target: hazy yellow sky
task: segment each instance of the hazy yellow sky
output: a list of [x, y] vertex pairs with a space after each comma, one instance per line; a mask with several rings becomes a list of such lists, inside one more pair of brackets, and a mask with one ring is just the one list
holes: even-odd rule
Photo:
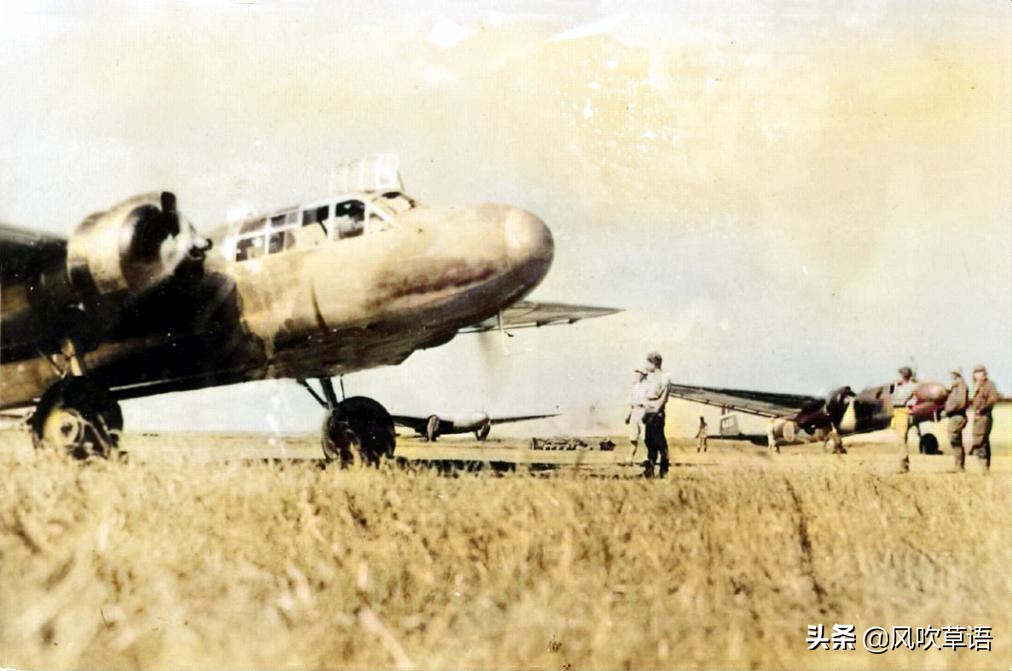
[[[534, 298], [625, 307], [619, 317], [520, 334], [509, 343], [517, 354], [504, 360], [475, 335], [415, 356], [399, 367], [350, 376], [348, 390], [373, 395], [394, 411], [424, 413], [484, 407], [492, 412], [571, 411], [571, 423], [619, 421], [632, 368], [650, 348], [661, 350], [676, 381], [814, 393], [845, 383], [857, 386], [884, 381], [914, 356], [923, 377], [944, 379], [948, 367], [988, 363], [1003, 393], [1012, 392], [1012, 249], [1012, 167], [1009, 3], [994, 2], [724, 2], [648, 3], [387, 4], [142, 3], [82, 9], [68, 2], [5, 10], [0, 19], [0, 220], [67, 233], [84, 215], [139, 191], [170, 188], [198, 228], [210, 229], [235, 209], [272, 207], [322, 194], [334, 162], [380, 150], [398, 151], [407, 189], [426, 203], [499, 200], [528, 208], [546, 219], [557, 240], [556, 264]], [[315, 429], [319, 411], [292, 383], [263, 384], [127, 403], [127, 423], [219, 427]], [[248, 410], [223, 412], [238, 397]]]

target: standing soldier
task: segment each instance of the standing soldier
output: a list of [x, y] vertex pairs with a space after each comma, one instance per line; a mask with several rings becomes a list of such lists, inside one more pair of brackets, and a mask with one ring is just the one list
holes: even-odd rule
[[911, 367], [906, 366], [899, 368], [900, 379], [892, 385], [891, 402], [892, 400], [893, 414], [892, 425], [895, 430], [900, 442], [900, 473], [909, 472], [909, 449], [907, 443], [907, 436], [910, 426], [909, 405], [913, 399], [916, 382]]
[[647, 396], [646, 381], [647, 373], [641, 369], [635, 369], [636, 376], [630, 394], [630, 410], [624, 422], [630, 426], [629, 435], [633, 448], [630, 457], [630, 463], [634, 463], [640, 437], [645, 433], [643, 418], [646, 410]]
[[644, 439], [647, 450], [647, 460], [644, 475], [653, 478], [655, 465], [659, 466], [659, 476], [663, 477], [667, 474], [669, 467], [668, 447], [664, 431], [665, 421], [665, 409], [670, 390], [670, 378], [661, 368], [662, 358], [658, 352], [651, 352], [647, 357], [647, 377], [645, 383], [647, 394], [646, 411], [644, 415], [645, 434]]
[[950, 445], [954, 451], [956, 467], [961, 471], [965, 469], [965, 452], [962, 440], [962, 434], [967, 424], [966, 411], [969, 401], [968, 388], [961, 375], [961, 371], [951, 370], [952, 382], [946, 401], [944, 409], [945, 414], [948, 418], [948, 428]]
[[699, 427], [697, 433], [697, 453], [707, 451], [707, 426], [704, 417], [700, 416], [699, 421]]
[[782, 424], [784, 420], [778, 417], [774, 417], [770, 421], [767, 427], [768, 448], [772, 451], [774, 451], [779, 454], [780, 450], [779, 444], [777, 438], [777, 430]]
[[993, 423], [991, 411], [999, 399], [996, 387], [988, 378], [986, 369], [983, 365], [979, 365], [974, 368], [973, 375], [975, 388], [972, 400], [972, 407], [974, 412], [973, 431], [973, 443], [970, 454], [975, 455], [981, 460], [985, 470], [990, 470], [991, 450], [989, 438]]

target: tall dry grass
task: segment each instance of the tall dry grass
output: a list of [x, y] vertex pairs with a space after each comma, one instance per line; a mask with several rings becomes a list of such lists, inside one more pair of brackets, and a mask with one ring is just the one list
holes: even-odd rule
[[[1010, 655], [1010, 491], [1007, 477], [937, 475], [883, 476], [824, 466], [773, 469], [738, 467], [676, 469], [665, 482], [578, 474], [441, 477], [429, 472], [320, 470], [309, 464], [262, 464], [70, 463], [53, 457], [6, 464], [0, 495], [0, 666], [23, 668], [491, 668], [954, 667], [1008, 668]], [[887, 652], [807, 652], [807, 623], [871, 625], [991, 625], [994, 651]]]

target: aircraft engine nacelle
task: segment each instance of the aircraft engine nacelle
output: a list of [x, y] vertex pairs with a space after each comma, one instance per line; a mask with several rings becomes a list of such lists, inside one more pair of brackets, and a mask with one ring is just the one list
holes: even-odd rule
[[916, 419], [928, 419], [933, 418], [944, 409], [945, 404], [949, 391], [944, 385], [931, 382], [926, 382], [918, 385], [913, 392], [915, 402], [911, 411]]
[[949, 393], [948, 389], [942, 384], [931, 382], [920, 383], [915, 389], [913, 393], [919, 403], [926, 403], [930, 402], [937, 403], [944, 403]]
[[787, 418], [776, 418], [771, 421], [768, 431], [775, 440], [782, 442], [792, 442], [797, 438], [798, 434], [799, 428], [796, 422]]
[[105, 211], [92, 214], [82, 222], [68, 240], [66, 263], [71, 286], [78, 291], [103, 295], [121, 292], [133, 294], [140, 293], [172, 275], [180, 264], [188, 258], [199, 259], [208, 244], [196, 236], [188, 224], [181, 224], [175, 205], [175, 196], [167, 192], [136, 196]]

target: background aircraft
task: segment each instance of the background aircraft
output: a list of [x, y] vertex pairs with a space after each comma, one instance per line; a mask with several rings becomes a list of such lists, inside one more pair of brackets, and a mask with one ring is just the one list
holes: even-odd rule
[[[382, 405], [366, 396], [338, 400], [331, 377], [374, 367], [399, 364], [414, 351], [447, 343], [459, 333], [563, 323], [616, 312], [610, 309], [520, 301], [543, 280], [551, 264], [555, 247], [549, 229], [533, 214], [507, 205], [485, 204], [468, 207], [423, 206], [402, 192], [395, 162], [380, 155], [342, 166], [332, 195], [235, 222], [212, 240], [202, 238], [177, 210], [173, 193], [139, 195], [86, 218], [67, 239], [0, 225], [0, 410], [35, 407], [30, 423], [37, 444], [49, 443], [80, 457], [115, 451], [123, 424], [119, 400], [270, 378], [295, 378], [327, 409], [322, 438], [325, 457], [346, 461], [359, 454], [370, 463], [392, 454], [395, 443], [394, 421]], [[319, 380], [320, 394], [309, 386], [310, 377]]]
[[[722, 409], [720, 432], [722, 436], [740, 435], [736, 418], [728, 413], [735, 411], [770, 418], [770, 437], [776, 444], [823, 441], [828, 451], [842, 448], [832, 431], [834, 426], [840, 435], [865, 433], [890, 428], [893, 414], [893, 384], [869, 387], [856, 394], [847, 386], [836, 389], [825, 397], [697, 386], [672, 383], [669, 391], [671, 396], [703, 404], [718, 406]], [[919, 434], [919, 448], [922, 453], [938, 453], [938, 441], [934, 435], [921, 432], [919, 424], [940, 419], [948, 392], [942, 384], [923, 382], [914, 391], [915, 402], [910, 411], [911, 427]]]
[[491, 417], [485, 412], [465, 414], [444, 414], [424, 416], [393, 415], [394, 423], [410, 428], [420, 435], [425, 436], [430, 442], [434, 442], [440, 435], [469, 433], [473, 432], [477, 440], [482, 441], [486, 440], [493, 425], [526, 421], [554, 417], [558, 414], [548, 414], [521, 416]]

